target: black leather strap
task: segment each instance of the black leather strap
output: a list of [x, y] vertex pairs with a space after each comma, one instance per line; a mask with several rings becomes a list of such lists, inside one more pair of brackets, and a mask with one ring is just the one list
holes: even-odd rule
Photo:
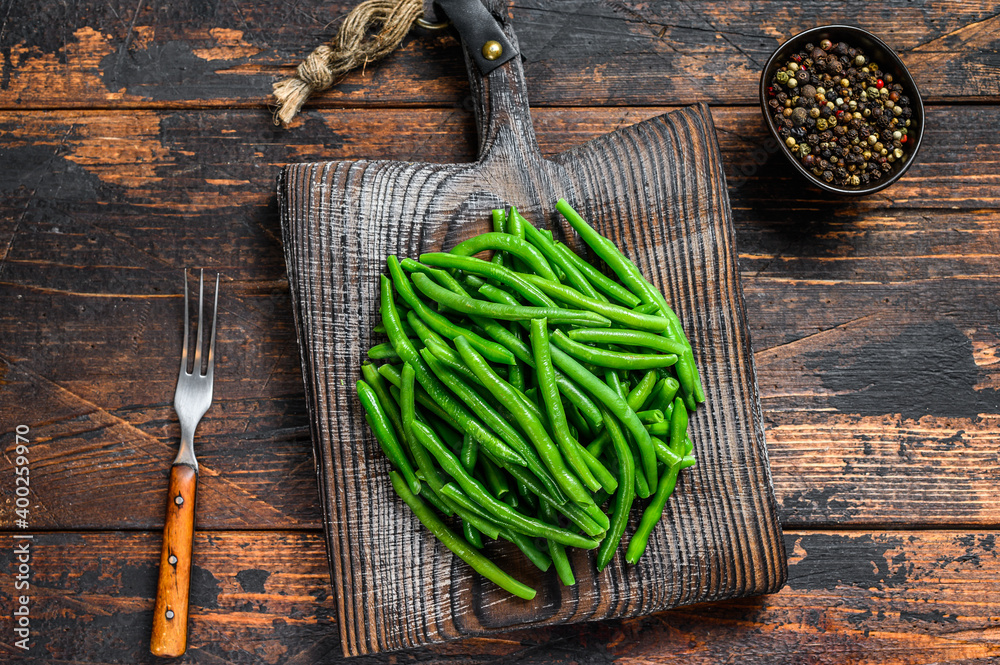
[[[461, 37], [463, 45], [474, 59], [481, 74], [485, 76], [498, 67], [517, 56], [517, 50], [503, 32], [501, 23], [502, 17], [495, 17], [480, 0], [424, 0], [425, 19], [432, 22], [439, 21], [445, 16], [451, 21]], [[496, 60], [489, 60], [483, 56], [483, 46], [490, 41], [496, 41], [502, 46], [502, 54]]]

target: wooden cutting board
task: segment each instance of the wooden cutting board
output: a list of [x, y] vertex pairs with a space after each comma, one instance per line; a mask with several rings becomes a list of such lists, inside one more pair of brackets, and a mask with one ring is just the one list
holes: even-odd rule
[[[285, 249], [311, 419], [331, 570], [338, 601], [338, 620], [345, 655], [368, 654], [540, 624], [567, 623], [641, 615], [685, 604], [773, 592], [785, 583], [787, 570], [768, 465], [727, 192], [711, 116], [704, 105], [673, 112], [616, 132], [544, 160], [534, 138], [520, 58], [515, 58], [483, 78], [466, 55], [480, 136], [478, 161], [459, 165], [381, 161], [339, 161], [288, 166], [279, 183]], [[708, 399], [690, 421], [698, 465], [685, 472], [644, 557], [636, 567], [623, 563], [623, 552], [599, 575], [590, 553], [576, 552], [572, 560], [578, 583], [570, 588], [560, 586], [553, 571], [541, 575], [518, 552], [493, 543], [487, 548], [500, 565], [539, 590], [533, 602], [514, 598], [485, 582], [428, 534], [390, 488], [387, 463], [367, 427], [354, 388], [369, 346], [385, 339], [371, 331], [378, 318], [378, 279], [387, 255], [410, 256], [449, 248], [468, 237], [491, 229], [491, 208], [511, 205], [582, 250], [553, 206], [562, 196], [630, 256], [676, 309], [693, 344]], [[504, 32], [517, 44], [509, 25]]]

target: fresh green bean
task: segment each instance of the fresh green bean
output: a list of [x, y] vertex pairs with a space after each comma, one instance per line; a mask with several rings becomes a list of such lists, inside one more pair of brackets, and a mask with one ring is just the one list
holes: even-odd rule
[[502, 528], [500, 536], [512, 543], [522, 551], [528, 560], [543, 572], [546, 572], [552, 564], [552, 560], [547, 554], [536, 547], [532, 539], [510, 528]]
[[640, 522], [627, 547], [625, 559], [628, 563], [633, 564], [637, 563], [647, 547], [649, 538], [654, 528], [662, 517], [666, 502], [674, 490], [680, 468], [680, 464], [674, 464], [669, 467], [668, 472], [661, 477], [654, 497], [643, 512]]
[[477, 393], [456, 375], [448, 371], [448, 369], [428, 352], [423, 355], [425, 361], [435, 376], [456, 395], [487, 425], [509, 446], [525, 459], [527, 467], [541, 480], [548, 490], [557, 496], [561, 496], [558, 483], [549, 473], [533, 447], [494, 409]]
[[457, 348], [462, 357], [477, 376], [498, 401], [505, 404], [519, 425], [534, 445], [540, 457], [556, 482], [569, 499], [582, 506], [592, 505], [592, 499], [580, 482], [567, 468], [558, 447], [553, 441], [543, 423], [528, 409], [524, 405], [513, 388], [496, 374], [479, 353], [463, 338], [458, 338], [456, 342]]
[[[428, 412], [436, 417], [456, 431], [465, 431], [431, 398], [424, 389], [418, 385], [415, 390], [415, 402]], [[390, 391], [395, 398], [400, 388], [400, 371], [393, 366], [389, 365], [384, 365], [379, 368], [379, 373], [391, 384]]]
[[649, 348], [665, 354], [683, 355], [687, 348], [682, 344], [659, 335], [641, 331], [609, 328], [589, 329], [578, 328], [567, 331], [568, 337], [574, 341], [581, 342], [604, 344], [611, 344]]
[[449, 549], [477, 572], [512, 594], [529, 601], [535, 597], [535, 591], [507, 574], [452, 531], [415, 495], [411, 492], [402, 478], [393, 471], [390, 476], [394, 490], [410, 508], [421, 523], [429, 530]]
[[612, 321], [637, 329], [655, 332], [661, 332], [667, 329], [668, 321], [662, 317], [638, 313], [622, 306], [588, 297], [571, 287], [541, 277], [537, 275], [521, 275], [525, 280], [536, 286], [545, 293], [558, 301], [572, 305], [580, 310], [593, 312]]
[[[513, 321], [537, 318], [547, 318], [554, 323], [584, 325], [598, 327], [610, 325], [610, 321], [600, 314], [590, 311], [575, 310], [552, 307], [513, 306], [478, 300], [461, 296], [437, 284], [427, 276], [421, 273], [412, 274], [414, 285], [431, 300], [444, 304], [458, 312], [465, 314]], [[497, 359], [493, 362], [503, 362]]]
[[643, 424], [648, 424], [661, 423], [665, 420], [663, 412], [658, 409], [650, 409], [652, 410], [637, 411], [637, 415]]
[[614, 391], [571, 357], [556, 347], [551, 347], [552, 361], [566, 374], [606, 406], [608, 410], [622, 422], [631, 433], [639, 449], [645, 476], [650, 486], [657, 482], [656, 456], [648, 432], [625, 400], [621, 399]]
[[[512, 235], [491, 232], [478, 235], [460, 243], [450, 250], [450, 253], [461, 256], [470, 256], [486, 250], [496, 250], [506, 252], [520, 259], [536, 273], [548, 279], [557, 280], [557, 276], [542, 254], [537, 249], [521, 239]], [[421, 256], [421, 262], [425, 262]]]
[[374, 360], [387, 360], [393, 362], [399, 362], [400, 358], [396, 353], [391, 344], [384, 342], [373, 346], [367, 351], [368, 358]]
[[444, 446], [431, 429], [419, 422], [413, 422], [413, 432], [422, 445], [433, 455], [444, 470], [455, 479], [461, 489], [474, 501], [494, 515], [502, 524], [506, 524], [526, 535], [552, 539], [565, 544], [586, 549], [595, 549], [599, 543], [591, 539], [545, 523], [517, 512], [491, 495], [482, 484], [466, 472], [459, 459]]
[[[564, 586], [571, 586], [575, 584], [575, 579], [569, 559], [566, 553], [565, 547], [561, 544], [551, 540], [547, 540], [548, 548], [552, 563], [554, 564], [557, 575]], [[557, 523], [556, 511], [548, 504], [543, 501], [539, 505], [539, 518], [545, 521], [553, 524]]]
[[507, 467], [507, 472], [516, 480], [519, 494], [532, 509], [537, 509], [537, 501], [543, 501], [549, 504], [568, 519], [589, 536], [600, 537], [605, 533], [606, 529], [593, 520], [582, 507], [571, 501], [559, 504], [547, 493], [536, 478], [523, 468], [512, 465]]
[[479, 448], [478, 441], [470, 435], [466, 433], [463, 439], [463, 445], [460, 458], [463, 465], [470, 473], [474, 470], [478, 456]]
[[393, 427], [380, 404], [376, 392], [364, 380], [359, 380], [356, 385], [358, 396], [366, 414], [366, 418], [380, 446], [388, 459], [402, 474], [414, 494], [419, 494], [421, 486], [405, 453], [393, 431]]
[[472, 257], [443, 253], [424, 253], [420, 257], [421, 262], [442, 268], [460, 269], [468, 275], [478, 275], [493, 279], [500, 283], [513, 289], [527, 301], [537, 306], [546, 307], [556, 307], [555, 301], [538, 288], [523, 278], [523, 274], [495, 264]]
[[461, 523], [463, 531], [463, 537], [470, 545], [480, 551], [484, 546], [481, 534], [468, 520], [462, 520]]
[[606, 412], [604, 421], [613, 445], [618, 461], [619, 477], [614, 510], [611, 519], [611, 525], [597, 553], [597, 570], [602, 571], [611, 560], [623, 536], [634, 499], [635, 477], [635, 466], [631, 451], [614, 417]]
[[[419, 478], [425, 481], [428, 487], [423, 489], [428, 489], [435, 495], [439, 495], [444, 482], [431, 458], [427, 452], [412, 434], [412, 424], [415, 418], [415, 375], [412, 366], [407, 363], [403, 367], [401, 374], [400, 398], [399, 400], [403, 431], [416, 465], [415, 472]], [[451, 515], [451, 509], [449, 505], [446, 514]]]
[[670, 449], [679, 455], [684, 455], [686, 434], [688, 426], [688, 415], [686, 407], [681, 399], [675, 398], [674, 407], [670, 423], [670, 440], [669, 445]]
[[651, 403], [655, 408], [659, 408], [666, 413], [667, 407], [673, 404], [673, 401], [679, 389], [679, 383], [674, 377], [665, 377], [659, 382], [657, 390], [653, 395], [651, 399]]
[[506, 476], [501, 469], [492, 462], [487, 455], [479, 455], [477, 462], [482, 470], [482, 476], [485, 480], [490, 492], [500, 500], [504, 501], [506, 497], [512, 493]]
[[660, 307], [655, 303], [645, 303], [633, 308], [633, 311], [644, 314], [656, 314], [660, 311]]
[[624, 287], [611, 279], [574, 252], [567, 246], [559, 242], [555, 243], [558, 250], [580, 270], [595, 287], [606, 295], [629, 307], [635, 308], [642, 301], [634, 294]]
[[552, 342], [564, 351], [581, 361], [598, 366], [624, 370], [661, 368], [671, 366], [677, 363], [678, 356], [671, 354], [649, 354], [627, 353], [607, 350], [582, 344], [573, 340], [560, 330], [556, 330], [552, 335]]
[[[389, 255], [387, 262], [395, 289], [428, 326], [446, 338], [453, 339], [458, 336], [464, 336], [486, 357], [492, 361], [508, 365], [514, 363], [514, 357], [508, 350], [496, 343], [484, 339], [470, 330], [456, 324], [444, 316], [428, 307], [414, 292], [409, 279], [402, 270], [395, 256]], [[413, 278], [422, 277], [430, 282], [430, 278], [420, 273], [413, 273]], [[444, 291], [444, 287], [437, 287]]]
[[569, 435], [565, 412], [560, 394], [556, 382], [549, 348], [547, 323], [545, 319], [532, 319], [531, 324], [531, 341], [534, 357], [539, 390], [541, 394], [550, 426], [551, 433], [563, 454], [566, 461], [583, 483], [592, 491], [600, 490], [601, 484], [589, 469], [579, 452], [582, 448], [579, 443]]
[[[492, 213], [493, 231], [497, 233], [506, 233], [506, 217], [504, 211], [500, 209], [493, 209]], [[503, 266], [505, 262], [504, 256], [504, 252], [495, 252], [491, 260], [492, 263], [499, 266]]]
[[[399, 316], [392, 298], [392, 283], [384, 274], [381, 278], [381, 292], [382, 314], [390, 340], [399, 355], [413, 367], [417, 380], [428, 394], [448, 415], [455, 422], [461, 426], [461, 430], [471, 432], [480, 442], [482, 446], [502, 462], [523, 465], [527, 463], [521, 456], [488, 430], [448, 393], [431, 372], [408, 338], [402, 333]], [[391, 256], [390, 269], [395, 260]], [[401, 271], [396, 263], [397, 273]]]
[[362, 363], [362, 374], [365, 381], [374, 391], [391, 424], [398, 440], [404, 444], [404, 451], [408, 448], [405, 440], [405, 433], [399, 409], [396, 402], [391, 396], [380, 375], [373, 365], [369, 363]]

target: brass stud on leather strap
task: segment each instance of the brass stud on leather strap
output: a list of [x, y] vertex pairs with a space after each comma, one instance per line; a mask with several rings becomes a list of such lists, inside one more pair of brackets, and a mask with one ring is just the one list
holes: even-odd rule
[[485, 43], [482, 48], [482, 53], [483, 57], [490, 61], [494, 61], [503, 55], [503, 47], [498, 41], [490, 40]]

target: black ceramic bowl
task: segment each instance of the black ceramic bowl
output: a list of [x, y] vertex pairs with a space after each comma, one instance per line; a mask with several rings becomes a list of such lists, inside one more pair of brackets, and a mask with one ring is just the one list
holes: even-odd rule
[[[783, 43], [770, 57], [761, 74], [759, 95], [762, 113], [766, 123], [784, 155], [803, 176], [816, 186], [834, 193], [846, 195], [862, 195], [877, 192], [896, 182], [913, 163], [921, 144], [924, 127], [924, 109], [920, 94], [911, 75], [894, 51], [874, 35], [859, 28], [843, 25], [827, 25], [802, 32]], [[911, 124], [908, 129], [905, 161], [894, 168], [888, 176], [867, 185], [853, 186], [835, 186], [817, 177], [793, 156], [778, 133], [768, 102], [767, 88], [776, 71], [794, 54], [800, 51], [808, 42], [817, 45], [825, 38], [835, 43], [843, 42], [862, 51], [870, 61], [875, 61], [881, 70], [892, 75], [894, 83], [900, 83], [909, 99], [912, 111]]]

